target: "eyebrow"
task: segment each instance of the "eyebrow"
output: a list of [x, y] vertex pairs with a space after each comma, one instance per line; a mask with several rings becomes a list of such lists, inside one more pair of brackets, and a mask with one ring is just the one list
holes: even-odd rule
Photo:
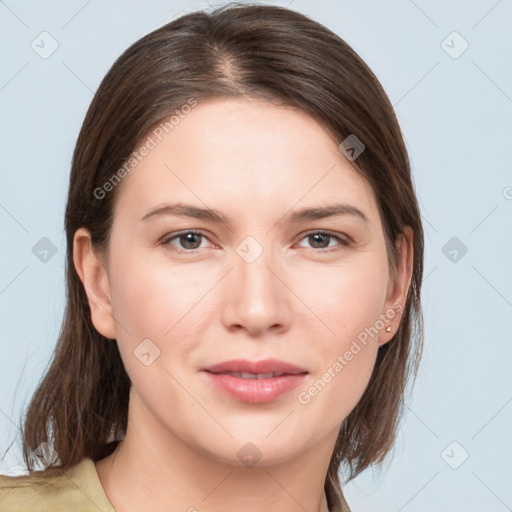
[[[189, 217], [197, 219], [206, 220], [216, 223], [229, 223], [229, 219], [219, 211], [214, 209], [199, 207], [192, 205], [181, 203], [169, 204], [167, 203], [150, 209], [139, 221], [148, 221], [156, 217], [165, 216], [170, 216]], [[368, 223], [368, 217], [360, 210], [354, 206], [345, 204], [338, 203], [322, 207], [306, 208], [292, 212], [289, 216], [289, 223], [298, 223], [307, 220], [315, 220], [344, 215], [349, 215], [357, 217]]]

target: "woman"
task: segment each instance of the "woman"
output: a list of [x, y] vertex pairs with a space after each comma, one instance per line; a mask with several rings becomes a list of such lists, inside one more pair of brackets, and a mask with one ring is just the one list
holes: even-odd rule
[[[74, 153], [66, 213], [68, 305], [52, 364], [29, 404], [23, 428], [23, 453], [30, 475], [0, 478], [1, 510], [212, 510], [277, 510], [348, 511], [338, 475], [346, 482], [374, 463], [380, 463], [392, 447], [408, 378], [416, 373], [422, 342], [420, 292], [423, 264], [423, 233], [406, 150], [391, 104], [373, 73], [343, 40], [306, 16], [280, 7], [238, 5], [185, 15], [137, 41], [117, 60], [98, 89], [83, 124]], [[41, 459], [46, 470], [34, 471]]]

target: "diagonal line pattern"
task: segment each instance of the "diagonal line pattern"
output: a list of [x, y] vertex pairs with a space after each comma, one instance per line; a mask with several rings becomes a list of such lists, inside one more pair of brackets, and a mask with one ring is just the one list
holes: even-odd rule
[[29, 232], [21, 223], [18, 219], [11, 214], [1, 203], [0, 206], [15, 222], [28, 234]]
[[205, 496], [202, 501], [204, 501], [220, 486], [232, 473], [233, 472], [229, 472], [227, 476], [222, 479], [212, 490], [212, 491]]
[[294, 409], [292, 409], [274, 428], [265, 436], [265, 438], [269, 437], [289, 416], [294, 412]]
[[499, 0], [480, 18], [471, 28], [472, 30], [478, 25], [495, 9], [500, 2], [501, 4], [501, 0]]
[[424, 282], [438, 267], [439, 266], [435, 266], [423, 279], [422, 281]]
[[28, 267], [28, 265], [27, 265], [5, 286], [4, 287], [1, 291], [0, 289], [0, 294], [1, 294], [17, 279]]
[[474, 66], [494, 85], [511, 103], [512, 101], [512, 100], [492, 79], [473, 61], [471, 61]]
[[110, 315], [117, 325], [118, 324], [130, 337], [131, 335], [131, 334], [128, 330], [121, 322], [116, 319], [115, 315], [107, 310], [100, 302], [94, 299], [94, 303], [101, 308], [108, 314]]
[[434, 432], [432, 428], [431, 428], [416, 414], [412, 408], [410, 408], [406, 403], [405, 405], [410, 412], [429, 430], [435, 437], [439, 439], [439, 436]]
[[[94, 502], [91, 498], [78, 484], [75, 480], [74, 480], [67, 474], [63, 471], [61, 474], [67, 478], [95, 507], [101, 512], [102, 509]], [[11, 490], [5, 495], [1, 498], [0, 497], [0, 502], [4, 500], [12, 491], [21, 484], [21, 478], [20, 480], [16, 480], [12, 482], [15, 483], [15, 484]], [[45, 469], [49, 470], [57, 469], [59, 469], [50, 467]]]
[[202, 403], [193, 396], [166, 368], [163, 368], [165, 372], [169, 374], [169, 376], [173, 378], [178, 385], [201, 407], [226, 433], [232, 438], [234, 438], [234, 436], [215, 418]]
[[14, 422], [2, 409], [0, 409], [0, 413], [2, 413], [9, 421], [11, 423], [19, 430], [21, 431], [20, 427], [15, 423]]
[[501, 412], [512, 400], [512, 398], [510, 398], [490, 419], [473, 435], [472, 440], [484, 430]]
[[421, 9], [413, 0], [409, 0], [409, 2], [415, 6], [436, 28], [440, 29], [439, 28], [439, 26]]
[[89, 0], [70, 18], [61, 28], [61, 30], [65, 28], [79, 13], [83, 11], [83, 9], [93, 0]]
[[192, 306], [190, 308], [164, 335], [166, 337], [169, 333], [192, 309], [197, 306], [202, 299], [223, 279], [233, 268], [232, 266], [207, 292]]
[[272, 272], [288, 289], [303, 305], [307, 307], [324, 326], [331, 331], [332, 334], [336, 335], [336, 334], [319, 316], [293, 291], [280, 277], [267, 266], [267, 267], [271, 273]]
[[475, 476], [491, 493], [510, 511], [512, 511], [512, 508], [507, 505], [488, 485], [472, 470], [472, 472]]
[[476, 273], [496, 292], [508, 305], [512, 307], [512, 303], [497, 290], [481, 273], [472, 265], [471, 266]]
[[[438, 63], [436, 63], [418, 82], [397, 101], [394, 106], [395, 106], [411, 92], [432, 70], [436, 67]], [[175, 378], [168, 371], [167, 373], [180, 385], [202, 408], [225, 430], [229, 433], [204, 407], [201, 403], [196, 400]], [[477, 436], [512, 400], [511, 397], [502, 407], [477, 433], [473, 437], [473, 438]], [[510, 510], [512, 510], [504, 501], [499, 498], [479, 476], [473, 471], [472, 471], [476, 478], [478, 478], [485, 487], [491, 492]], [[413, 500], [432, 480], [436, 477], [438, 473], [436, 473], [405, 505], [399, 510], [401, 510]], [[509, 301], [490, 283], [480, 273], [477, 269], [473, 267], [476, 272], [510, 305], [511, 305]], [[73, 17], [66, 22], [62, 29], [66, 27], [92, 0], [89, 0]], [[471, 28], [474, 28], [502, 1], [500, 0]], [[28, 61], [0, 90], [1, 91], [28, 65]], [[63, 61], [63, 63], [84, 85], [92, 92], [93, 92], [81, 78], [70, 68]], [[415, 2], [411, 0], [409, 0], [412, 4], [426, 16], [430, 21], [433, 24], [438, 28], [439, 28], [432, 20], [431, 18], [427, 16], [423, 10], [421, 10]], [[421, 419], [413, 410], [408, 407], [408, 409], [437, 437], [438, 437], [433, 430], [424, 423]], [[473, 64], [495, 85], [510, 101], [510, 98], [488, 77], [473, 61]], [[219, 487], [231, 474], [230, 472], [204, 499], [205, 499]], [[275, 430], [292, 414], [293, 410], [267, 435], [267, 437]], [[9, 9], [28, 29], [28, 26], [1, 0], [0, 1], [7, 9]], [[269, 473], [269, 474], [301, 507], [303, 509], [304, 509], [286, 489]], [[29, 267], [26, 267], [5, 287], [0, 292], [1, 293], [22, 273]], [[492, 214], [497, 207], [489, 213], [471, 232], [473, 232], [487, 217]], [[301, 302], [316, 316], [321, 322], [321, 319], [302, 301]], [[332, 170], [333, 166], [312, 188]], [[300, 300], [300, 298], [285, 284], [290, 291]], [[195, 305], [186, 313], [177, 323], [182, 320]], [[426, 277], [433, 273], [437, 268], [436, 266]], [[213, 287], [197, 302], [199, 303], [205, 295], [210, 292]], [[302, 197], [296, 204], [301, 201], [309, 191]], [[291, 0], [286, 7], [287, 7], [295, 0]], [[22, 225], [18, 222], [23, 229], [28, 232]], [[167, 335], [174, 326], [165, 334]], [[204, 0], [210, 5], [208, 0]], [[431, 227], [437, 232], [433, 226]], [[221, 278], [222, 279], [229, 271]], [[327, 327], [334, 333], [327, 325]], [[4, 415], [6, 414], [0, 410]], [[278, 276], [274, 272], [274, 275]], [[81, 490], [79, 486], [76, 486]], [[273, 229], [274, 225], [271, 229]], [[323, 321], [324, 325], [326, 325]], [[11, 422], [10, 418], [8, 418]]]
[[426, 210], [423, 206], [423, 204], [420, 205], [421, 213], [420, 211], [422, 221], [423, 221], [429, 224], [430, 227], [438, 234], [439, 234], [439, 232], [434, 225], [430, 222], [428, 218], [427, 219], [428, 214]]
[[61, 61], [64, 66], [83, 84], [90, 92], [94, 94], [94, 92], [78, 75], [63, 61]]
[[400, 508], [398, 512], [402, 511], [405, 507], [421, 493], [437, 476], [440, 473], [438, 472], [432, 477], [431, 477], [429, 481], [424, 485]]
[[268, 233], [295, 207], [311, 190], [331, 172], [334, 167], [336, 167], [336, 164], [333, 164], [333, 165], [324, 175], [319, 178], [317, 182], [312, 185], [309, 190], [305, 192], [301, 198], [284, 213], [281, 217], [267, 232]]
[[17, 76], [29, 63], [29, 61], [27, 61], [9, 80], [0, 88], [0, 92]]
[[394, 109], [412, 90], [413, 90], [434, 70], [440, 62], [438, 61], [407, 91], [400, 99], [393, 104]]
[[[206, 208], [210, 208], [205, 202], [205, 201], [200, 198], [192, 189], [192, 188], [187, 185], [177, 174], [173, 169], [164, 162], [164, 166], [171, 172], [172, 172], [177, 179], [199, 200]], [[223, 224], [224, 224], [229, 231], [232, 231], [228, 224], [224, 222]]]
[[307, 512], [306, 510], [297, 500], [278, 480], [268, 471], [266, 469], [266, 472], [281, 488], [283, 490], [298, 504], [301, 508]]
[[439, 233], [439, 232], [431, 222], [425, 217], [423, 217], [422, 220], [428, 224], [438, 235]]
[[101, 512], [102, 509], [98, 506], [84, 490], [78, 485], [77, 481], [73, 480], [70, 476], [65, 473], [64, 474], [68, 479], [70, 481], [75, 485], [77, 489], [79, 489], [86, 498]]
[[14, 11], [2, 0], [0, 0], [0, 3], [6, 7], [26, 28], [30, 28], [29, 27]]
[[499, 206], [500, 205], [496, 205], [478, 224], [469, 232], [472, 233], [488, 218]]
[[0, 503], [12, 492], [13, 492], [15, 488], [21, 484], [21, 480], [13, 481], [13, 483], [15, 483], [15, 485], [13, 485], [12, 489], [3, 496], [0, 499]]

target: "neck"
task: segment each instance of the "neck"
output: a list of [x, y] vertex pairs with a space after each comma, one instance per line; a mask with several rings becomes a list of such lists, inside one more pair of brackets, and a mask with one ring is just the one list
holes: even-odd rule
[[117, 512], [130, 512], [149, 509], [153, 512], [191, 512], [239, 510], [246, 512], [281, 512], [285, 510], [328, 512], [324, 483], [337, 432], [307, 452], [302, 453], [292, 459], [273, 464], [261, 465], [257, 463], [251, 467], [235, 465], [199, 451], [161, 426], [155, 432], [147, 428], [148, 424], [135, 418], [141, 418], [139, 410], [129, 421], [125, 439], [120, 442], [115, 452], [95, 464], [98, 476], [108, 498]]

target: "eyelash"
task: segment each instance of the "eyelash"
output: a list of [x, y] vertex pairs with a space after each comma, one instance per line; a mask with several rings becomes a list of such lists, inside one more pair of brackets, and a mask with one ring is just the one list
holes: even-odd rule
[[[200, 249], [179, 249], [171, 245], [171, 241], [178, 239], [182, 236], [189, 234], [193, 234], [208, 239], [207, 235], [200, 231], [194, 230], [187, 230], [164, 237], [161, 242], [161, 245], [168, 247], [172, 247], [172, 249], [179, 253], [192, 253], [202, 250]], [[301, 241], [310, 236], [315, 234], [319, 234], [325, 236], [335, 239], [342, 247], [348, 247], [352, 245], [352, 242], [341, 237], [340, 235], [328, 230], [313, 230], [303, 234], [300, 240]], [[310, 249], [317, 253], [331, 253], [340, 250], [336, 248], [332, 249], [322, 248], [319, 249], [310, 247]]]

